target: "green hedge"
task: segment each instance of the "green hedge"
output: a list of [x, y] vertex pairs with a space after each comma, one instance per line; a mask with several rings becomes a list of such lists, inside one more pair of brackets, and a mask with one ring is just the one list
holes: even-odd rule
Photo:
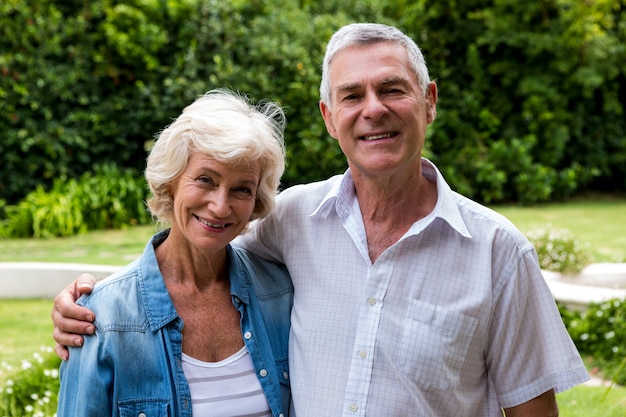
[[319, 72], [325, 42], [337, 28], [351, 21], [375, 21], [393, 24], [408, 32], [422, 47], [440, 91], [438, 118], [430, 130], [426, 154], [438, 164], [454, 189], [488, 203], [516, 200], [529, 203], [563, 197], [584, 189], [626, 190], [626, 118], [623, 113], [626, 87], [626, 14], [620, 1], [547, 0], [543, 2], [422, 0], [230, 0], [122, 0], [4, 0], [0, 7], [0, 196], [13, 205], [37, 187], [52, 188], [55, 177], [78, 178], [97, 164], [113, 164], [143, 172], [146, 148], [154, 136], [197, 96], [214, 87], [229, 87], [250, 93], [252, 97], [280, 100], [288, 115], [287, 140], [289, 160], [284, 185], [323, 178], [346, 169], [338, 144], [327, 135], [317, 108]]
[[62, 236], [69, 236], [93, 230], [108, 229], [117, 229], [132, 225], [145, 224], [152, 220], [145, 203], [148, 192], [145, 180], [133, 170], [127, 169], [123, 171], [112, 165], [94, 167], [94, 173], [86, 173], [77, 180], [62, 178], [55, 180], [51, 190], [47, 191], [40, 186], [30, 193], [18, 204], [3, 207], [5, 220], [0, 221], [0, 237], [29, 237], [44, 238]]

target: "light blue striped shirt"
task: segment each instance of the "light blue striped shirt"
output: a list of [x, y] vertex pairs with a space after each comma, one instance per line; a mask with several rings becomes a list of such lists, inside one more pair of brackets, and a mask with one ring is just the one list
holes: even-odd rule
[[519, 405], [553, 388], [558, 392], [588, 380], [588, 374], [562, 322], [552, 296], [542, 276], [533, 247], [510, 222], [498, 214], [452, 191], [433, 164], [423, 159], [423, 175], [437, 183], [438, 200], [433, 213], [415, 223], [407, 233], [371, 264], [364, 229], [350, 172], [321, 182], [293, 187], [280, 194], [276, 210], [239, 242], [265, 258], [286, 263], [295, 287], [290, 344], [290, 361], [292, 392], [298, 417], [339, 416], [407, 416], [502, 417], [501, 408]]

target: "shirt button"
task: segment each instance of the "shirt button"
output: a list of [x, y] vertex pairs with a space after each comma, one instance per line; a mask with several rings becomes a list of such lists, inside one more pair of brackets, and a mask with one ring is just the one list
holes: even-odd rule
[[244, 333], [244, 338], [247, 339], [251, 339], [252, 335], [251, 332], [248, 331]]
[[363, 350], [361, 350], [358, 352], [358, 356], [362, 359], [365, 359], [367, 356], [367, 352]]
[[369, 297], [367, 300], [367, 301], [370, 306], [374, 306], [376, 303], [376, 299], [373, 297]]
[[350, 411], [355, 412], [358, 410], [358, 405], [355, 403], [351, 403], [349, 407]]
[[266, 377], [268, 373], [266, 369], [261, 369], [259, 373], [261, 377]]

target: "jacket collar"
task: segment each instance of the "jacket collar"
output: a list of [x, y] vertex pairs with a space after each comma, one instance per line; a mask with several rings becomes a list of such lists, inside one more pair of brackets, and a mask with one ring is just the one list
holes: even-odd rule
[[[138, 270], [138, 284], [144, 309], [151, 329], [156, 330], [166, 325], [179, 317], [167, 289], [157, 261], [155, 249], [169, 236], [169, 228], [154, 235], [145, 247]], [[227, 245], [227, 262], [229, 274], [231, 294], [236, 299], [248, 305], [249, 301], [248, 287], [246, 283], [249, 279], [248, 274], [240, 258], [234, 255], [232, 246]]]

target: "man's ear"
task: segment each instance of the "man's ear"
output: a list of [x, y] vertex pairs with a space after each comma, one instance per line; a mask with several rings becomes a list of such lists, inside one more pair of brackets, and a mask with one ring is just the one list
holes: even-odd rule
[[429, 102], [428, 109], [427, 122], [430, 124], [435, 120], [436, 116], [436, 112], [438, 97], [438, 92], [437, 87], [435, 82], [430, 82], [427, 87], [427, 91], [426, 98]]
[[326, 128], [330, 136], [338, 140], [337, 132], [334, 125], [332, 118], [332, 113], [329, 107], [321, 100], [319, 104], [320, 111], [325, 123]]

